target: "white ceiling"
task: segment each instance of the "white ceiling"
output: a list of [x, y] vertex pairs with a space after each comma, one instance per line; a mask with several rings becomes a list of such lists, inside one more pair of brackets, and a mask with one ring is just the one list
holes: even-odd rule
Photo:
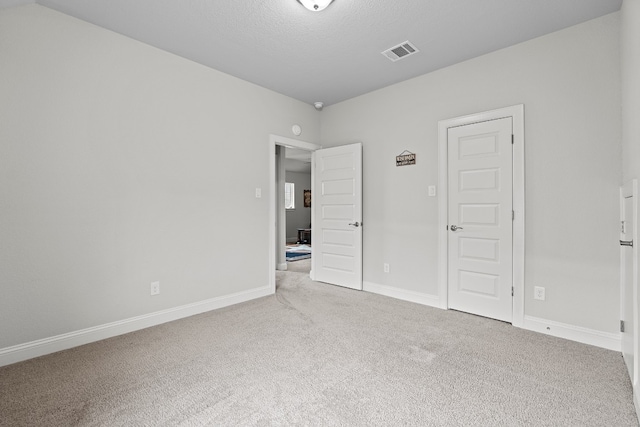
[[[619, 10], [623, 0], [337, 0], [322, 12], [308, 12], [296, 0], [37, 0], [36, 3], [52, 8], [305, 102], [321, 101], [329, 105], [505, 47]], [[380, 52], [407, 40], [411, 41], [421, 52], [393, 63]], [[35, 2], [27, 0], [0, 0], [0, 8]]]

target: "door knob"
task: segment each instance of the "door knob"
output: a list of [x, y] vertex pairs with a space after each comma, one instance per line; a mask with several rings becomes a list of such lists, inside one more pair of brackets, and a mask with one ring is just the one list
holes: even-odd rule
[[356, 227], [359, 227], [360, 225], [360, 223], [356, 221], [355, 223], [349, 223], [348, 225]]
[[451, 225], [450, 229], [453, 231], [460, 230], [464, 229], [461, 227], [459, 227], [455, 225]]

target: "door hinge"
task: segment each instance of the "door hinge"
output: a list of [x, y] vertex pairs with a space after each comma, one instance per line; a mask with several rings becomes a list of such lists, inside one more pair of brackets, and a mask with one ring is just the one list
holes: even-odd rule
[[512, 291], [511, 294], [513, 298], [514, 295], [514, 288], [513, 285], [511, 291]]
[[515, 219], [515, 212], [516, 211], [512, 210], [512, 221], [516, 220]]
[[512, 133], [512, 139], [511, 137], [512, 143], [513, 146], [514, 142], [514, 136]]
[[625, 332], [624, 323], [624, 321], [622, 320], [620, 320], [620, 332]]

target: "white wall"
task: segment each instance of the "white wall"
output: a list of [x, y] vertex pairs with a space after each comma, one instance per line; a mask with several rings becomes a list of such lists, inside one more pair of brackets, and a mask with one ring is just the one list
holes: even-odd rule
[[297, 241], [297, 228], [309, 228], [309, 224], [311, 223], [311, 208], [304, 207], [304, 200], [303, 193], [305, 189], [311, 190], [311, 173], [294, 172], [288, 171], [286, 173], [286, 182], [291, 182], [295, 184], [295, 210], [286, 210], [286, 216], [287, 242]]
[[636, 0], [625, 0], [621, 10], [621, 52], [622, 74], [622, 124], [623, 154], [623, 169], [625, 182], [633, 178], [640, 178], [640, 2]]
[[[319, 140], [319, 114], [313, 107], [40, 6], [32, 5], [0, 10], [0, 215], [0, 344], [2, 348], [268, 285], [269, 134], [289, 135], [292, 123], [299, 123], [305, 130], [305, 141]], [[149, 287], [151, 281], [161, 282], [161, 294], [150, 298]], [[255, 187], [263, 188], [262, 199], [255, 199]], [[247, 172], [237, 175], [238, 166]]]
[[[364, 167], [364, 280], [370, 283], [395, 288], [418, 295], [437, 295], [437, 211], [437, 198], [428, 198], [427, 186], [437, 184], [437, 121], [518, 104], [525, 104], [526, 218], [525, 315], [604, 332], [616, 333], [619, 319], [618, 268], [618, 189], [621, 179], [621, 139], [619, 29], [619, 14], [613, 14], [474, 59], [325, 108], [322, 114], [322, 144], [326, 146], [355, 141], [363, 141]], [[417, 153], [417, 165], [397, 168], [393, 159], [405, 149]], [[533, 286], [545, 286], [547, 300], [543, 302], [533, 300]], [[391, 273], [383, 273], [383, 262], [390, 263]]]

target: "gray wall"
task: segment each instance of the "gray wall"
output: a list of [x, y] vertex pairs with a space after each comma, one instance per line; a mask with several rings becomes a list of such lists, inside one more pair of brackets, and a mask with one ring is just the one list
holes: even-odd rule
[[306, 189], [311, 189], [311, 173], [290, 172], [286, 171], [286, 182], [293, 182], [295, 185], [295, 210], [286, 210], [286, 230], [287, 242], [297, 242], [297, 228], [308, 228], [311, 221], [311, 209], [304, 207], [303, 191]]
[[633, 178], [640, 178], [640, 42], [640, 2], [631, 0], [625, 0], [621, 10], [622, 17], [621, 21], [622, 87], [623, 160], [624, 182]]
[[[617, 332], [619, 313], [618, 189], [621, 181], [621, 145], [619, 17], [616, 13], [468, 61], [325, 108], [322, 114], [322, 145], [327, 146], [362, 140], [364, 157], [364, 281], [426, 295], [437, 295], [438, 264], [437, 198], [427, 198], [428, 186], [438, 183], [437, 121], [518, 104], [525, 104], [526, 210], [525, 315], [606, 332]], [[417, 153], [417, 165], [397, 168], [393, 159], [405, 149]], [[532, 300], [535, 285], [546, 287], [546, 302]], [[384, 262], [391, 264], [391, 273], [383, 273]]]
[[[269, 134], [290, 135], [291, 124], [298, 123], [305, 129], [305, 139], [315, 143], [319, 138], [319, 113], [313, 107], [43, 7], [32, 5], [0, 10], [0, 118], [0, 320], [0, 349], [18, 344], [268, 285]], [[151, 298], [148, 291], [152, 280], [161, 282], [161, 294]], [[262, 199], [255, 198], [255, 188], [262, 188]]]

